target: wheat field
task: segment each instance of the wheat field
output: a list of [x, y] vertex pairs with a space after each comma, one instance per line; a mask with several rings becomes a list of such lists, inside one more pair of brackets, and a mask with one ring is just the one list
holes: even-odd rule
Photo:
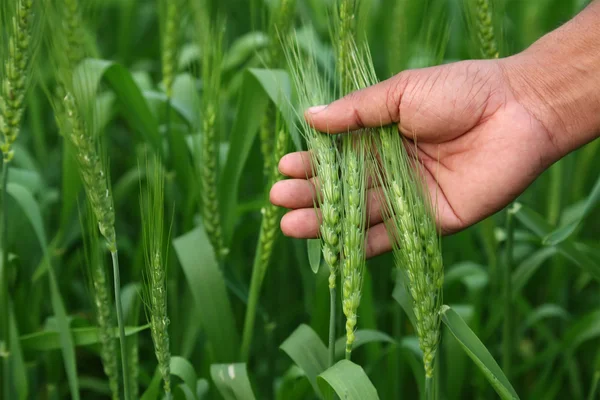
[[[435, 224], [437, 210], [395, 127], [368, 128], [335, 136], [315, 131], [302, 117], [306, 107], [323, 104], [407, 70], [472, 59], [494, 59], [518, 53], [580, 12], [590, 2], [581, 0], [4, 0], [0, 2], [0, 148], [3, 157], [0, 202], [0, 399], [143, 399], [303, 400], [308, 399], [598, 399], [600, 376], [600, 206], [599, 139], [590, 143], [551, 166], [512, 205], [465, 230], [443, 238]], [[318, 176], [313, 201], [322, 222], [316, 240], [284, 237], [278, 224], [286, 211], [268, 201], [272, 185], [287, 178], [278, 169], [279, 160], [291, 151], [310, 150], [310, 173]], [[366, 259], [370, 183], [376, 181], [393, 252]]]

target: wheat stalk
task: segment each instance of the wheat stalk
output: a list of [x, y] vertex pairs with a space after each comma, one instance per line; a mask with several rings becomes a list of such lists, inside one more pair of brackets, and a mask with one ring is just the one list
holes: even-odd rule
[[306, 141], [310, 154], [312, 175], [318, 177], [319, 188], [315, 193], [315, 208], [320, 209], [321, 221], [319, 229], [323, 258], [329, 270], [328, 284], [330, 295], [330, 313], [328, 347], [328, 365], [332, 366], [335, 361], [337, 278], [340, 267], [341, 238], [342, 222], [342, 185], [340, 177], [341, 156], [338, 151], [336, 139], [332, 136], [318, 132], [307, 123], [303, 116], [303, 110], [310, 106], [317, 104], [326, 104], [332, 100], [334, 96], [329, 86], [328, 80], [322, 76], [318, 68], [314, 52], [310, 52], [306, 58], [302, 55], [297, 38], [291, 38], [286, 43], [286, 56], [296, 91], [298, 93], [299, 109], [298, 115], [300, 131]]
[[96, 222], [90, 207], [87, 207], [89, 211], [87, 215], [90, 223], [85, 225], [82, 218], [82, 227], [84, 231], [88, 228], [89, 240], [84, 240], [86, 259], [86, 264], [91, 270], [89, 274], [91, 284], [90, 285], [96, 317], [96, 321], [98, 325], [98, 336], [100, 344], [100, 353], [104, 371], [109, 381], [109, 386], [113, 400], [119, 400], [119, 385], [117, 351], [116, 342], [113, 335], [114, 326], [111, 308], [111, 298], [107, 275], [98, 237], [98, 232], [96, 228]]
[[[104, 238], [111, 255], [113, 270], [113, 284], [121, 353], [124, 394], [126, 400], [130, 398], [130, 391], [128, 360], [125, 337], [125, 327], [121, 297], [120, 271], [116, 236], [114, 203], [107, 170], [95, 135], [96, 107], [93, 98], [87, 99], [77, 90], [90, 84], [86, 71], [81, 63], [87, 53], [85, 42], [85, 31], [81, 8], [77, 0], [63, 0], [52, 8], [52, 21], [59, 28], [52, 32], [50, 43], [51, 47], [51, 60], [57, 76], [58, 86], [57, 92], [62, 98], [55, 95], [51, 100], [61, 132], [73, 147], [74, 154], [87, 198], [98, 225], [99, 231]], [[74, 83], [76, 72], [79, 86]]]
[[25, 108], [24, 103], [28, 88], [31, 82], [31, 68], [34, 55], [37, 47], [39, 30], [36, 31], [36, 13], [41, 14], [41, 7], [39, 1], [29, 0], [18, 0], [13, 2], [14, 8], [9, 15], [6, 6], [0, 6], [0, 22], [3, 26], [3, 33], [7, 33], [7, 39], [0, 38], [0, 119], [0, 132], [2, 136], [0, 147], [2, 154], [2, 176], [0, 198], [2, 205], [0, 220], [0, 252], [2, 257], [0, 271], [0, 311], [3, 327], [0, 333], [0, 355], [3, 359], [3, 383], [5, 398], [9, 397], [11, 385], [9, 344], [10, 332], [8, 273], [8, 253], [7, 188], [10, 164], [14, 156], [14, 151], [12, 147], [19, 135], [21, 122]]

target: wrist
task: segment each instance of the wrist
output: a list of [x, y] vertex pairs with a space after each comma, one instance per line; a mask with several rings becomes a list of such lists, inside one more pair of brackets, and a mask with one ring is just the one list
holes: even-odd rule
[[557, 159], [598, 137], [600, 133], [600, 25], [596, 23], [600, 17], [600, 1], [595, 1], [591, 6], [568, 23], [540, 39], [528, 49], [519, 54], [500, 61], [507, 80], [516, 98], [541, 124], [547, 131], [549, 143], [556, 152], [555, 157]]

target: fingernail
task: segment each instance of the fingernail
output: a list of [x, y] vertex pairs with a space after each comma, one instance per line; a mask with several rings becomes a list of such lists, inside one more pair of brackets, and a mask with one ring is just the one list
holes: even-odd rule
[[322, 111], [326, 108], [327, 108], [327, 105], [321, 105], [317, 106], [311, 107], [308, 109], [308, 113], [312, 114], [316, 114]]

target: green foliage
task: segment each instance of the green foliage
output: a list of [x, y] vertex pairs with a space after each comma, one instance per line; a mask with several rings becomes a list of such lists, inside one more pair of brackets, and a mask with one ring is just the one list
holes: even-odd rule
[[[599, 217], [598, 140], [565, 158], [553, 174], [544, 174], [518, 199], [511, 227], [504, 228], [504, 212], [477, 226], [443, 239], [442, 249], [430, 219], [425, 224], [426, 233], [401, 229], [418, 242], [411, 256], [434, 255], [416, 268], [397, 271], [393, 254], [364, 262], [360, 239], [342, 231], [365, 228], [351, 209], [370, 182], [352, 162], [353, 141], [315, 132], [302, 119], [305, 107], [328, 103], [340, 94], [371, 84], [401, 70], [464, 59], [514, 54], [574, 15], [585, 3], [579, 0], [503, 1], [464, 0], [296, 1], [236, 0], [164, 1], [0, 0], [0, 135], [6, 160], [1, 220], [0, 307], [0, 397], [12, 399], [45, 398], [123, 398], [125, 386], [131, 399], [161, 400], [171, 387], [171, 399], [208, 399], [423, 398], [431, 384], [424, 379], [424, 364], [436, 350], [434, 383], [440, 399], [504, 398], [579, 399], [597, 397], [600, 335], [598, 287], [600, 278]], [[278, 224], [283, 211], [267, 202], [270, 185], [280, 179], [277, 160], [290, 149], [311, 149], [311, 173], [318, 176], [314, 200], [323, 218], [318, 239], [305, 242], [281, 237]], [[119, 254], [119, 284], [113, 289], [115, 272], [105, 268], [109, 254], [93, 237], [104, 235]], [[343, 361], [347, 337], [339, 333], [343, 299], [351, 321], [352, 361]], [[374, 66], [367, 74], [355, 67], [369, 47]], [[416, 195], [406, 196], [410, 213], [428, 215]], [[97, 211], [80, 223], [76, 210], [90, 202]], [[429, 272], [429, 292], [414, 283], [424, 270]], [[510, 371], [501, 370], [495, 360], [504, 362], [506, 345], [510, 348]], [[442, 250], [446, 280], [433, 270]], [[388, 129], [370, 134], [377, 142], [396, 131]], [[140, 298], [146, 303], [148, 324], [139, 318]], [[348, 186], [349, 172], [358, 174], [360, 187]], [[116, 324], [116, 300], [122, 304], [122, 323]], [[426, 340], [424, 321], [438, 330]], [[125, 358], [130, 367], [119, 374], [119, 357]], [[502, 261], [509, 250], [513, 260], [509, 270]], [[243, 325], [245, 329], [245, 361], [241, 356]], [[411, 180], [398, 174], [402, 191]], [[334, 318], [329, 318], [328, 300], [333, 300]], [[29, 6], [42, 8], [31, 15], [25, 12]], [[124, 352], [117, 347], [122, 329]], [[504, 323], [508, 304], [511, 323]], [[102, 229], [88, 223], [97, 218]], [[395, 250], [406, 249], [412, 238]], [[358, 262], [350, 265], [353, 250]]]

